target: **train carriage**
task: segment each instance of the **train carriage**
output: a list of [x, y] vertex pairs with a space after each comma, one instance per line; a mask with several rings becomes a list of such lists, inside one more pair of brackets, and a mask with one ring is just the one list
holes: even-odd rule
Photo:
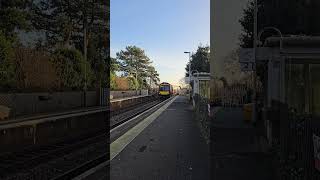
[[173, 89], [172, 85], [166, 82], [164, 82], [160, 84], [159, 87], [159, 96], [164, 98], [169, 97], [173, 95]]

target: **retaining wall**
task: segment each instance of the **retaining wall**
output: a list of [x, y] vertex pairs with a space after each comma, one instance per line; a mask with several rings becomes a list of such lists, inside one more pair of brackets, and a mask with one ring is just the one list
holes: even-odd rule
[[81, 136], [107, 130], [107, 122], [106, 118], [108, 114], [108, 110], [100, 112], [89, 114], [71, 117], [63, 117], [59, 119], [53, 120], [48, 120], [41, 122], [36, 120], [33, 122], [30, 121], [25, 123], [24, 122], [0, 126], [0, 153], [10, 151], [16, 151], [23, 148], [30, 147], [34, 147], [42, 145], [51, 144], [58, 141], [70, 139], [76, 139]]
[[[96, 91], [88, 91], [86, 94], [86, 101], [84, 98], [85, 97], [84, 92], [66, 92], [44, 93], [28, 93], [6, 94], [0, 94], [0, 105], [2, 105], [10, 108], [11, 110], [10, 114], [10, 118], [20, 117], [18, 116], [33, 115], [39, 113], [46, 113], [78, 108], [85, 107], [89, 107], [99, 105], [99, 99]], [[85, 106], [85, 101], [87, 102]]]
[[129, 97], [136, 96], [144, 95], [148, 95], [148, 90], [136, 90], [138, 91], [132, 90], [134, 91], [110, 91], [110, 99], [116, 99]]
[[126, 99], [112, 100], [110, 102], [110, 109], [111, 111], [115, 111], [130, 107], [139, 104], [150, 101], [151, 100], [153, 100], [157, 97], [155, 96], [140, 96], [138, 97], [134, 97]]

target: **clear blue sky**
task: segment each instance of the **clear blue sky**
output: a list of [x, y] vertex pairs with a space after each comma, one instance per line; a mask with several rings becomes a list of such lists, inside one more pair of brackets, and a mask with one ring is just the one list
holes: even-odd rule
[[184, 69], [188, 60], [188, 55], [183, 53], [185, 51], [196, 51], [197, 47], [200, 43], [204, 45], [209, 45], [210, 39], [210, 0], [111, 0], [111, 9], [110, 13], [111, 20], [110, 24], [111, 32], [111, 56], [115, 57], [116, 52], [120, 51], [129, 45], [135, 45], [145, 50], [147, 54], [153, 62], [156, 69], [159, 72], [161, 81], [169, 82], [174, 84], [178, 84], [179, 80], [184, 77], [185, 70]]

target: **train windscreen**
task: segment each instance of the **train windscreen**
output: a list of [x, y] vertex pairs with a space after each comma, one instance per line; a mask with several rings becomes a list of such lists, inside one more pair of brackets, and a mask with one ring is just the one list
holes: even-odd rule
[[160, 86], [160, 89], [158, 90], [163, 91], [169, 91], [170, 89], [170, 87], [168, 86]]

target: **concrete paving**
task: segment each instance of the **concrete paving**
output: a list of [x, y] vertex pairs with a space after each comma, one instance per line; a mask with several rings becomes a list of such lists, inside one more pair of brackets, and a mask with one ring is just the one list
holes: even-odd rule
[[200, 131], [193, 117], [193, 113], [191, 105], [186, 97], [179, 96], [148, 126], [119, 153], [110, 163], [110, 178], [113, 180], [187, 180], [195, 179], [204, 180], [210, 179], [210, 158], [209, 147], [201, 136]]
[[251, 125], [247, 123], [243, 120], [243, 116], [241, 108], [221, 108], [216, 113], [210, 130], [211, 146], [210, 150], [211, 156], [211, 179], [218, 180], [269, 180], [274, 179], [272, 165], [272, 156], [261, 152], [259, 146], [256, 129]]

